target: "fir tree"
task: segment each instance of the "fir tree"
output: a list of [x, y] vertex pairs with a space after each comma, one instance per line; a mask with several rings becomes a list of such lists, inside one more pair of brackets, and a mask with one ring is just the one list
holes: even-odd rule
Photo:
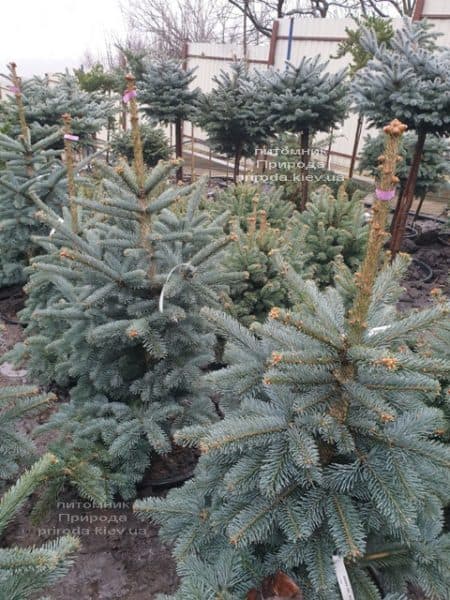
[[391, 249], [394, 255], [399, 251], [409, 213], [413, 200], [421, 161], [427, 136], [431, 134], [446, 136], [450, 135], [450, 49], [436, 47], [437, 34], [430, 30], [430, 26], [426, 21], [412, 22], [405, 21], [403, 29], [398, 30], [392, 39], [389, 49], [383, 44], [379, 45], [373, 35], [367, 32], [361, 43], [375, 56], [364, 69], [359, 71], [352, 84], [352, 93], [356, 104], [361, 113], [365, 115], [371, 124], [380, 127], [384, 121], [386, 114], [395, 114], [418, 136], [409, 174], [402, 196], [398, 202], [392, 230]]
[[[51, 395], [41, 394], [37, 388], [30, 386], [23, 386], [14, 388], [1, 388], [0, 393], [0, 432], [1, 436], [0, 453], [0, 489], [3, 493], [0, 499], [0, 546], [2, 536], [6, 528], [31, 494], [51, 475], [57, 461], [53, 455], [47, 453], [28, 470], [23, 473], [14, 486], [5, 491], [2, 483], [17, 473], [19, 467], [29, 463], [34, 450], [33, 446], [28, 437], [18, 431], [17, 424], [20, 418], [42, 412], [54, 400]], [[78, 541], [69, 535], [54, 542], [50, 542], [39, 548], [0, 547], [0, 598], [7, 600], [23, 600], [33, 597], [45, 587], [52, 585], [70, 569], [72, 555], [78, 547]]]
[[[350, 54], [353, 59], [349, 66], [349, 75], [352, 79], [360, 69], [364, 68], [373, 56], [362, 43], [361, 40], [365, 30], [371, 30], [377, 39], [378, 44], [384, 44], [388, 45], [394, 34], [391, 20], [375, 15], [371, 15], [361, 18], [353, 17], [357, 29], [346, 28], [345, 31], [348, 38], [339, 44], [337, 54], [332, 58], [340, 58]], [[352, 179], [364, 120], [363, 116], [359, 111], [354, 143], [348, 177]]]
[[277, 190], [249, 184], [239, 184], [230, 186], [218, 193], [213, 202], [208, 202], [207, 208], [214, 217], [222, 214], [226, 212], [230, 213], [231, 218], [238, 220], [239, 226], [243, 231], [247, 231], [248, 223], [248, 218], [252, 216], [254, 212], [258, 213], [264, 210], [266, 222], [273, 228], [281, 230], [285, 230], [294, 211], [293, 204], [284, 201], [282, 188]]
[[[142, 125], [140, 129], [142, 142], [144, 161], [147, 166], [151, 167], [155, 166], [161, 160], [167, 160], [169, 157], [169, 147], [167, 138], [163, 131], [148, 125]], [[119, 132], [114, 135], [111, 142], [111, 147], [113, 152], [117, 158], [123, 157], [130, 163], [133, 159], [133, 147], [132, 132], [129, 130]]]
[[106, 71], [104, 67], [101, 63], [95, 63], [87, 72], [82, 65], [79, 69], [74, 69], [74, 73], [78, 80], [82, 90], [88, 92], [97, 92], [110, 93], [117, 90], [117, 83], [116, 78], [113, 73]]
[[449, 534], [442, 534], [442, 505], [449, 499], [449, 449], [434, 438], [444, 423], [441, 411], [428, 405], [440, 392], [439, 378], [449, 372], [450, 365], [436, 352], [425, 357], [412, 353], [403, 343], [449, 322], [449, 303], [439, 302], [422, 311], [398, 314], [394, 305], [401, 292], [398, 282], [409, 261], [402, 255], [378, 272], [385, 232], [398, 146], [403, 127], [396, 121], [386, 128], [388, 140], [366, 255], [355, 283], [352, 309], [348, 312], [338, 290], [319, 291], [313, 282], [305, 282], [288, 267], [285, 272], [296, 307], [292, 310], [272, 309], [268, 322], [249, 331], [218, 311], [203, 311], [229, 341], [224, 357], [230, 366], [209, 376], [224, 397], [225, 419], [211, 427], [187, 428], [176, 435], [177, 442], [200, 447], [202, 454], [194, 479], [179, 490], [172, 490], [166, 499], [151, 498], [135, 502], [137, 513], [160, 524], [162, 539], [174, 544], [174, 553], [182, 580], [176, 598], [187, 600], [206, 598], [252, 599], [262, 580], [281, 571], [293, 580], [306, 600], [340, 600], [334, 562], [348, 573], [355, 598], [359, 600], [404, 600], [408, 581], [421, 586], [430, 599], [449, 599]]
[[[81, 89], [77, 78], [69, 73], [55, 75], [53, 79], [36, 77], [22, 81], [20, 86], [25, 120], [29, 124], [32, 142], [38, 141], [54, 132], [59, 126], [62, 113], [71, 114], [73, 120], [72, 125], [74, 134], [79, 136], [81, 145], [92, 146], [95, 136], [102, 128], [107, 126], [109, 118], [115, 114], [114, 102], [98, 92], [89, 93]], [[18, 134], [20, 117], [16, 102], [12, 98], [5, 102], [3, 107], [4, 119], [13, 134]], [[55, 143], [55, 148], [61, 148], [62, 144]], [[13, 88], [18, 87], [12, 80]]]
[[[90, 93], [96, 93], [97, 98], [99, 93], [106, 95], [110, 100], [113, 93], [122, 92], [122, 86], [123, 76], [119, 85], [117, 74], [113, 71], [106, 71], [101, 63], [96, 63], [91, 67], [89, 71], [85, 71], [83, 65], [78, 69], [74, 69], [74, 74], [78, 80], [81, 90]], [[115, 116], [109, 112], [106, 127], [106, 141], [108, 145], [111, 140], [111, 133], [115, 130], [116, 122]], [[106, 153], [106, 161], [109, 162], [109, 146], [107, 146]], [[122, 121], [126, 120], [126, 115], [122, 109]], [[124, 106], [122, 101], [122, 108]]]
[[30, 259], [38, 249], [31, 241], [31, 236], [46, 230], [35, 218], [36, 206], [22, 193], [33, 187], [48, 204], [60, 211], [63, 200], [65, 171], [59, 159], [59, 153], [48, 148], [63, 136], [60, 131], [34, 144], [30, 142], [29, 133], [17, 140], [0, 133], [0, 155], [5, 161], [5, 169], [0, 175], [0, 285], [13, 285], [24, 281], [24, 268]]
[[248, 327], [255, 320], [264, 320], [273, 306], [288, 306], [287, 291], [278, 268], [273, 259], [273, 254], [279, 250], [283, 243], [283, 237], [279, 229], [272, 228], [268, 222], [265, 210], [256, 211], [256, 205], [253, 214], [247, 218], [246, 231], [242, 231], [237, 222], [235, 226], [237, 240], [229, 249], [228, 255], [224, 262], [225, 269], [234, 272], [244, 272], [248, 274], [246, 279], [231, 286], [230, 297], [232, 302], [228, 308], [228, 312]]
[[[433, 329], [430, 334], [421, 339], [414, 350], [418, 353], [422, 355], [427, 359], [430, 355], [437, 355], [446, 360], [450, 360], [450, 322]], [[435, 432], [436, 438], [449, 444], [450, 440], [450, 371], [440, 376], [441, 390], [440, 395], [434, 400], [433, 405], [438, 407], [444, 412], [445, 418], [445, 422], [443, 427]], [[445, 509], [445, 530], [450, 532], [450, 502], [447, 502]], [[431, 292], [439, 302], [445, 302], [445, 298], [440, 289], [436, 288]]]
[[[198, 88], [193, 89], [189, 88], [195, 79], [194, 69], [186, 69], [176, 60], [172, 59], [164, 61], [155, 61], [148, 64], [138, 84], [139, 98], [142, 104], [144, 113], [156, 122], [165, 124], [174, 123], [175, 127], [175, 153], [177, 158], [182, 158], [183, 140], [183, 120], [192, 119], [196, 107], [199, 94]], [[182, 167], [180, 166], [177, 172], [177, 179], [182, 181]]]
[[339, 44], [337, 52], [333, 58], [340, 58], [350, 54], [352, 61], [349, 66], [349, 73], [352, 77], [372, 59], [373, 55], [361, 41], [363, 35], [365, 30], [371, 30], [379, 44], [384, 44], [388, 46], [390, 41], [394, 34], [391, 20], [374, 15], [362, 17], [352, 17], [357, 29], [346, 28], [345, 32], [348, 38]]
[[[446, 323], [435, 328], [421, 337], [416, 345], [412, 347], [413, 351], [420, 355], [423, 355], [426, 359], [431, 355], [437, 354], [446, 360], [450, 360], [450, 324]], [[446, 420], [446, 427], [436, 433], [437, 438], [450, 442], [450, 373], [444, 373], [440, 378], [441, 388], [441, 392], [438, 398], [434, 401], [433, 405], [437, 406], [445, 412]], [[431, 290], [431, 294], [437, 302], [445, 303], [446, 297], [438, 287]]]
[[366, 246], [368, 229], [364, 217], [364, 208], [359, 194], [355, 193], [351, 199], [348, 198], [345, 184], [342, 184], [335, 198], [328, 187], [323, 186], [311, 194], [311, 198], [302, 213], [296, 213], [290, 222], [287, 238], [286, 255], [290, 262], [303, 277], [314, 280], [320, 288], [333, 284], [337, 258], [353, 271], [356, 271], [362, 259]]
[[282, 189], [267, 189], [247, 184], [239, 184], [231, 186], [219, 193], [213, 202], [208, 202], [207, 208], [214, 217], [228, 211], [231, 214], [229, 228], [236, 233], [237, 241], [229, 246], [223, 268], [232, 272], [244, 272], [248, 274], [246, 279], [230, 286], [230, 301], [226, 305], [228, 312], [247, 326], [255, 320], [263, 320], [273, 306], [288, 306], [287, 291], [279, 275], [279, 271], [273, 259], [274, 252], [284, 249], [286, 244], [286, 231], [294, 211], [292, 204], [284, 201]]
[[[74, 231], [72, 215], [66, 211], [62, 221], [35, 194], [31, 194], [40, 209], [40, 217], [55, 230], [52, 236], [40, 240], [47, 252], [34, 260], [30, 270], [34, 272], [27, 287], [30, 297], [23, 315], [29, 319], [26, 341], [14, 353], [29, 359], [30, 372], [46, 381], [52, 379], [71, 388], [71, 401], [52, 417], [49, 427], [58, 427], [62, 440], [53, 448], [67, 468], [52, 485], [49, 494], [69, 480], [84, 495], [95, 499], [118, 492], [127, 497], [133, 496], [135, 483], [140, 480], [153, 452], [164, 454], [171, 450], [171, 433], [184, 423], [208, 422], [215, 418], [215, 409], [201, 376], [202, 369], [214, 360], [214, 336], [199, 313], [203, 305], [219, 306], [227, 285], [241, 279], [242, 273], [227, 273], [219, 269], [224, 249], [235, 236], [222, 235], [227, 213], [213, 220], [198, 208], [202, 198], [204, 182], [185, 187], [167, 187], [166, 179], [178, 162], [161, 163], [149, 173], [144, 167], [135, 96], [131, 94], [130, 104], [135, 154], [134, 171], [124, 162], [115, 169], [97, 162], [103, 176], [104, 195], [101, 200], [76, 197], [71, 200], [78, 206], [78, 228]], [[134, 92], [133, 80], [130, 76], [128, 92]]]
[[280, 133], [288, 132], [300, 134], [300, 150], [301, 176], [300, 197], [296, 206], [301, 210], [305, 208], [308, 197], [308, 180], [310, 176], [308, 169], [311, 135], [316, 132], [325, 132], [336, 126], [344, 117], [347, 111], [346, 88], [344, 83], [345, 71], [332, 74], [325, 71], [328, 63], [320, 62], [320, 55], [313, 58], [303, 58], [297, 67], [287, 62], [285, 71], [271, 71], [261, 74], [261, 91], [258, 95], [258, 103], [265, 108], [268, 122]]
[[27, 124], [19, 78], [17, 77], [15, 65], [11, 65], [11, 73], [15, 91], [14, 95], [18, 114], [19, 136], [13, 138], [0, 132], [0, 160], [4, 164], [0, 174], [0, 285], [13, 285], [24, 281], [24, 268], [38, 249], [31, 241], [31, 236], [46, 232], [44, 227], [35, 219], [36, 207], [26, 194], [32, 188], [39, 194], [43, 201], [56, 211], [60, 212], [65, 192], [65, 172], [60, 157], [60, 152], [52, 149], [55, 144], [60, 143], [63, 136], [61, 129], [38, 141], [32, 142], [30, 131]]
[[284, 279], [273, 257], [279, 253], [305, 278], [314, 279], [320, 288], [333, 284], [335, 274], [343, 265], [353, 273], [357, 270], [365, 250], [368, 229], [364, 217], [360, 194], [355, 193], [350, 201], [343, 184], [334, 198], [329, 188], [321, 187], [313, 193], [303, 212], [292, 211], [292, 205], [282, 201], [282, 189], [257, 192], [253, 186], [237, 186], [221, 194], [210, 210], [220, 213], [227, 205], [233, 216], [231, 222], [235, 223], [238, 241], [230, 246], [224, 267], [232, 271], [243, 271], [248, 273], [248, 279], [231, 286], [229, 313], [248, 326], [255, 320], [263, 320], [273, 306], [288, 308], [290, 304]]
[[198, 124], [207, 132], [209, 142], [213, 149], [228, 156], [234, 158], [234, 182], [238, 180], [241, 158], [254, 156], [256, 148], [264, 144], [268, 139], [271, 129], [266, 118], [268, 108], [262, 103], [256, 102], [256, 98], [260, 92], [259, 79], [250, 73], [244, 62], [238, 62], [231, 65], [231, 72], [221, 71], [219, 75], [213, 78], [215, 86], [211, 92], [202, 96], [198, 114], [196, 119]]
[[[133, 47], [132, 43], [123, 43], [120, 42], [115, 45], [119, 53], [119, 66], [114, 67], [113, 72], [116, 78], [119, 88], [122, 89], [123, 85], [123, 79], [129, 71], [135, 77], [136, 81], [141, 81], [148, 67], [148, 60], [151, 56], [147, 48], [143, 47], [139, 48]], [[126, 71], [122, 70], [126, 67]]]

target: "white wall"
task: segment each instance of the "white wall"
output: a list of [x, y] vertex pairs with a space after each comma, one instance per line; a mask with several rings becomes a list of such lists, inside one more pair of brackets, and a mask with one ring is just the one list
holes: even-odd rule
[[[439, 44], [442, 45], [450, 46], [450, 0], [425, 0], [423, 12], [423, 16], [436, 26], [436, 29], [443, 34], [439, 39]], [[437, 18], [431, 18], [434, 16], [447, 16], [447, 19]]]

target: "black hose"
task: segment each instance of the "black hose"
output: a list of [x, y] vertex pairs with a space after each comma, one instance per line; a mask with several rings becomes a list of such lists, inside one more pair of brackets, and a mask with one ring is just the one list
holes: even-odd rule
[[190, 479], [194, 476], [194, 471], [193, 471], [186, 474], [182, 475], [175, 476], [167, 478], [144, 481], [146, 486], [163, 488], [167, 487], [171, 487], [177, 485], [186, 481]]
[[11, 287], [6, 287], [0, 288], [0, 301], [2, 300], [18, 298], [19, 298], [25, 295], [21, 286], [9, 286]]
[[12, 319], [4, 314], [5, 313], [0, 313], [0, 319], [4, 321], [6, 323], [12, 325], [16, 325], [23, 326], [26, 324], [23, 324], [16, 320]]
[[432, 281], [434, 277], [434, 274], [432, 268], [426, 263], [416, 258], [413, 258], [412, 261], [415, 264], [425, 273], [423, 280], [424, 283], [428, 283]]
[[414, 227], [407, 225], [405, 229], [404, 239], [414, 239], [418, 236], [418, 232], [417, 231]]
[[449, 230], [445, 232], [445, 231], [441, 233], [443, 234], [438, 234], [437, 238], [440, 243], [446, 246], [450, 246], [450, 243], [447, 238], [446, 240], [444, 237], [440, 237], [443, 235], [448, 237], [450, 234]]
[[[11, 286], [0, 288], [0, 302], [6, 300], [13, 300], [17, 299], [24, 298], [24, 293], [23, 289], [21, 285], [15, 285]], [[20, 322], [15, 319], [8, 316], [4, 313], [0, 311], [0, 319], [6, 323], [12, 325], [25, 326], [29, 323]]]

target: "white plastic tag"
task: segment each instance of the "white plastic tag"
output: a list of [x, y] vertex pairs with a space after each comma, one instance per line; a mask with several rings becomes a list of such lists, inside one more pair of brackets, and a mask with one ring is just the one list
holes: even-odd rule
[[343, 600], [355, 600], [355, 598], [351, 584], [346, 567], [344, 562], [343, 557], [335, 555], [332, 558], [337, 579], [341, 594]]

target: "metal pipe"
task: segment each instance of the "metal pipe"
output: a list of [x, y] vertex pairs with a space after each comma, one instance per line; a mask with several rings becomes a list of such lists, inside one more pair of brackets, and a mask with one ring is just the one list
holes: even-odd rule
[[288, 43], [286, 60], [289, 61], [291, 60], [292, 46], [293, 36], [294, 22], [294, 18], [291, 17], [290, 21], [289, 30]]

